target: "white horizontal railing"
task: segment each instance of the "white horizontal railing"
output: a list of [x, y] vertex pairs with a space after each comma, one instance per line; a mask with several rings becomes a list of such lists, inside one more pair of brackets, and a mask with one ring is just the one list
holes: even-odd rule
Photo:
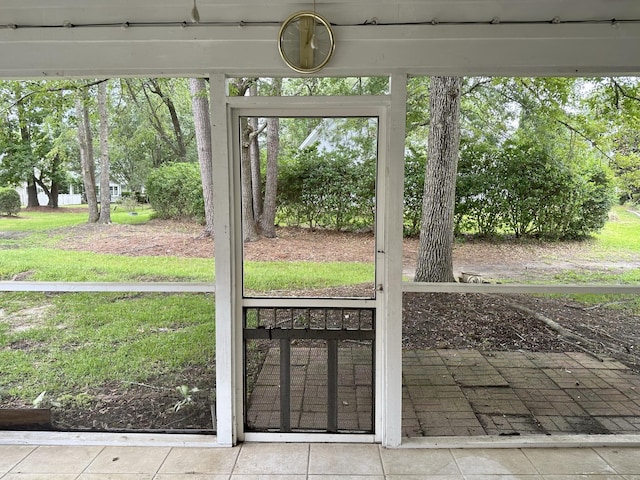
[[407, 282], [402, 282], [402, 292], [429, 293], [496, 293], [551, 294], [640, 294], [640, 285], [576, 284], [498, 284], [450, 283]]
[[215, 293], [215, 283], [165, 282], [133, 282], [129, 283], [109, 282], [34, 282], [12, 281], [2, 281], [0, 284], [0, 292], [119, 292], [149, 292], [172, 293]]
[[[515, 293], [530, 294], [640, 294], [640, 285], [600, 284], [491, 284], [455, 283], [402, 282], [402, 292], [409, 293], [495, 293], [511, 294]], [[17, 281], [0, 281], [0, 292], [147, 292], [170, 293], [215, 293], [215, 284], [204, 282], [130, 282], [126, 283], [114, 282], [39, 282]], [[276, 299], [258, 299], [245, 299], [246, 305], [260, 304], [271, 301], [276, 301]], [[373, 300], [366, 300], [367, 306]], [[298, 299], [302, 301], [309, 301], [304, 299]]]

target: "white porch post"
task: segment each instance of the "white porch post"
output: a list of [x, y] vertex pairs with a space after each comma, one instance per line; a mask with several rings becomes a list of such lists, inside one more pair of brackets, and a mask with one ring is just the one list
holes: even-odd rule
[[384, 209], [385, 241], [384, 270], [386, 278], [383, 283], [385, 287], [384, 298], [385, 319], [384, 326], [384, 384], [382, 408], [383, 414], [382, 445], [386, 447], [395, 447], [401, 445], [402, 411], [402, 338], [402, 277], [404, 164], [407, 86], [407, 75], [394, 73], [391, 77], [391, 103], [389, 123], [389, 137], [386, 170], [384, 174], [385, 182]]
[[215, 264], [216, 286], [215, 312], [216, 334], [216, 391], [217, 443], [221, 445], [232, 446], [237, 442], [237, 434], [235, 426], [236, 412], [235, 404], [236, 376], [235, 347], [237, 308], [235, 287], [237, 276], [236, 268], [234, 200], [234, 176], [229, 147], [229, 131], [227, 119], [227, 94], [226, 77], [221, 74], [215, 74], [210, 76], [211, 121], [213, 164], [213, 180], [215, 204]]

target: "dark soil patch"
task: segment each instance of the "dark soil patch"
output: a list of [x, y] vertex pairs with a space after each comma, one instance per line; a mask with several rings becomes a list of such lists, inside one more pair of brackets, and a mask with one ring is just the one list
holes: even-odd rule
[[[450, 348], [489, 351], [571, 352], [588, 350], [595, 358], [614, 357], [640, 373], [640, 318], [628, 309], [614, 308], [608, 304], [590, 305], [563, 298], [553, 298], [528, 295], [464, 294], [450, 294], [434, 293], [426, 294], [406, 293], [403, 299], [403, 348], [409, 349]], [[572, 333], [583, 338], [583, 342], [562, 335], [532, 315], [514, 307], [524, 307], [557, 323]]]
[[[181, 371], [180, 375], [153, 378], [144, 383], [114, 382], [88, 392], [86, 404], [68, 406], [54, 409], [53, 422], [56, 429], [63, 430], [136, 431], [150, 431], [154, 432], [171, 431], [197, 431], [201, 433], [214, 433], [212, 407], [215, 403], [212, 386], [215, 380], [215, 368], [191, 367]], [[183, 384], [189, 388], [188, 399], [178, 391]], [[196, 384], [200, 386], [198, 391], [191, 391]]]

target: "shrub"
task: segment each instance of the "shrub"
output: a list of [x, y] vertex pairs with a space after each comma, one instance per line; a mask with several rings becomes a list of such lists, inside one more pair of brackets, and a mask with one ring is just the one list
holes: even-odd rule
[[9, 188], [0, 188], [0, 214], [5, 215], [16, 215], [20, 212], [21, 204], [20, 197], [16, 190]]
[[424, 189], [426, 158], [426, 151], [411, 148], [405, 159], [404, 172], [404, 234], [408, 236], [418, 235], [420, 230]]
[[373, 203], [375, 196], [375, 164], [367, 161], [360, 163], [354, 162], [347, 153], [339, 149], [333, 152], [320, 152], [314, 146], [297, 153], [292, 161], [281, 166], [278, 175], [278, 200], [279, 208], [278, 215], [279, 221], [296, 225], [304, 224], [312, 228], [322, 227], [338, 230], [350, 230], [373, 226], [375, 215]]
[[568, 159], [552, 154], [543, 146], [534, 142], [509, 140], [500, 147], [473, 145], [463, 147], [459, 166], [456, 193], [456, 215], [457, 227], [484, 236], [494, 235], [500, 232], [510, 233], [518, 237], [530, 236], [551, 239], [570, 239], [583, 238], [603, 227], [614, 200], [614, 182], [610, 171], [606, 166], [587, 157]]
[[204, 201], [199, 166], [194, 163], [170, 163], [162, 166], [152, 171], [147, 179], [146, 190], [149, 202], [155, 211], [158, 218], [169, 219], [195, 219], [202, 222], [205, 218], [204, 211]]
[[500, 199], [504, 187], [495, 180], [498, 151], [494, 145], [480, 142], [463, 142], [461, 146], [461, 154], [458, 166], [458, 174], [456, 186], [455, 227], [456, 235], [465, 232], [472, 232], [481, 237], [494, 237], [503, 229], [505, 220]]

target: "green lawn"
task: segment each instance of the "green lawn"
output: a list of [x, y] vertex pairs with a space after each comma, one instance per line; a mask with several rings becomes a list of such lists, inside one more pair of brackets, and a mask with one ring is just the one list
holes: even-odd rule
[[28, 273], [28, 279], [34, 281], [95, 282], [160, 282], [175, 281], [212, 282], [214, 278], [214, 268], [213, 259], [197, 259], [174, 257], [150, 257], [146, 256], [130, 257], [108, 254], [62, 250], [51, 248], [34, 247], [30, 248], [8, 249], [2, 252], [3, 261], [0, 265], [0, 280], [11, 280], [16, 274]]
[[624, 256], [636, 254], [640, 254], [640, 216], [625, 207], [615, 207], [612, 211], [612, 221], [608, 222], [600, 233], [594, 236], [594, 249], [599, 254], [603, 256], [614, 254]]
[[[16, 216], [5, 217], [0, 217], [0, 231], [9, 232], [39, 232], [52, 230], [86, 223], [88, 218], [88, 211], [86, 206], [75, 206], [71, 207], [60, 207], [59, 209], [50, 211], [43, 210], [31, 211], [23, 210]], [[153, 210], [147, 206], [143, 206], [137, 207], [135, 211], [130, 212], [116, 205], [112, 206], [111, 219], [113, 223], [124, 224], [139, 224], [148, 222], [153, 214]]]
[[179, 371], [186, 365], [212, 363], [215, 347], [214, 300], [211, 294], [69, 294], [3, 293], [2, 298], [6, 317], [12, 320], [0, 322], [0, 363], [3, 375], [0, 379], [0, 396], [16, 396], [32, 402], [42, 391], [47, 391], [54, 398], [70, 395], [74, 396], [108, 382], [141, 381], [173, 371]]
[[[45, 391], [48, 401], [58, 404], [62, 400], [89, 401], [91, 389], [112, 382], [120, 382], [123, 387], [129, 382], [151, 382], [159, 376], [171, 376], [190, 366], [209, 366], [214, 363], [215, 345], [214, 296], [207, 294], [67, 293], [50, 294], [22, 292], [18, 293], [0, 293], [0, 400], [20, 398], [29, 404]], [[55, 249], [58, 239], [70, 234], [70, 227], [87, 223], [87, 212], [62, 208], [58, 211], [21, 212], [19, 217], [0, 217], [0, 280], [10, 280], [17, 276], [30, 281], [95, 282], [214, 282], [214, 259], [169, 257], [131, 257]], [[320, 288], [373, 281], [373, 266], [355, 263], [267, 262], [245, 262], [246, 287], [254, 291]], [[137, 210], [137, 216], [117, 208], [112, 214], [112, 223], [143, 223], [152, 218], [153, 212], [147, 208]]]

